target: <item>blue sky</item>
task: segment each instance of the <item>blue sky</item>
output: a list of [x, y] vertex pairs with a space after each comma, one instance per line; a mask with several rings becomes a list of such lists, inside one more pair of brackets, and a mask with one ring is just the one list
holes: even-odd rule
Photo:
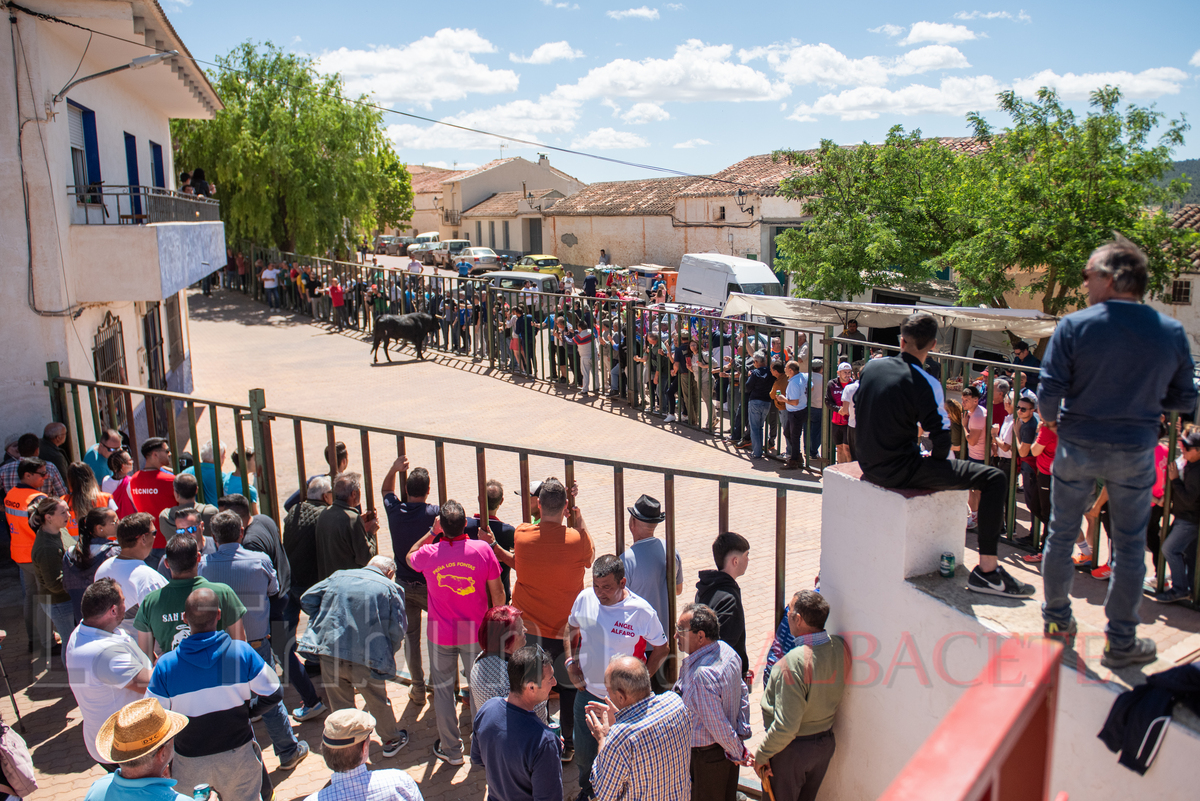
[[[895, 123], [936, 136], [966, 135], [965, 112], [984, 111], [999, 126], [1007, 119], [993, 110], [995, 93], [1009, 87], [1030, 95], [1041, 85], [1052, 85], [1080, 112], [1091, 89], [1106, 83], [1120, 84], [1129, 100], [1200, 123], [1200, 2], [1044, 2], [1041, 8], [957, 3], [651, 2], [564, 0], [509, 0], [505, 2], [407, 3], [349, 0], [334, 4], [294, 0], [162, 0], [172, 22], [196, 58], [211, 61], [244, 40], [267, 41], [317, 58], [322, 70], [340, 72], [352, 91], [368, 93], [389, 108], [609, 157], [694, 173], [711, 173], [748, 156], [782, 148], [812, 148], [824, 137], [841, 143], [880, 142]], [[384, 121], [402, 161], [471, 167], [505, 154], [534, 158], [538, 148], [514, 145], [501, 150], [499, 141], [387, 114]], [[588, 182], [655, 176], [644, 170], [551, 151], [552, 164]], [[1200, 158], [1200, 130], [1193, 130], [1175, 158]]]

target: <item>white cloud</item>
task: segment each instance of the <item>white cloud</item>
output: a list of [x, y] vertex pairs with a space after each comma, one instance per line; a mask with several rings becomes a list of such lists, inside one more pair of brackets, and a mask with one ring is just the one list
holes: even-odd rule
[[962, 78], [956, 77], [943, 79], [938, 87], [915, 84], [893, 91], [878, 87], [865, 86], [823, 96], [813, 103], [798, 105], [789, 119], [796, 121], [814, 121], [815, 114], [837, 116], [844, 120], [874, 119], [883, 114], [915, 115], [920, 114], [961, 114], [974, 110], [984, 111], [996, 107], [996, 94], [1004, 87], [989, 75]]
[[670, 114], [659, 105], [652, 103], [637, 103], [620, 117], [627, 123], [636, 124], [664, 121], [670, 119]]
[[965, 68], [970, 66], [963, 54], [956, 48], [944, 45], [932, 45], [916, 49], [894, 59], [869, 56], [859, 59], [850, 58], [826, 43], [807, 45], [794, 42], [789, 45], [774, 45], [739, 51], [739, 57], [744, 62], [762, 58], [791, 85], [814, 83], [827, 86], [846, 85], [854, 86], [867, 85], [883, 86], [891, 75], [913, 75], [936, 70]]
[[711, 45], [693, 39], [677, 47], [671, 59], [647, 59], [640, 61], [617, 59], [603, 66], [591, 70], [575, 84], [558, 86], [555, 95], [575, 100], [622, 97], [658, 103], [665, 102], [779, 100], [791, 92], [785, 82], [772, 82], [763, 74], [747, 66], [731, 63], [732, 45]]
[[579, 10], [580, 6], [576, 3], [574, 4], [566, 2], [555, 2], [555, 0], [541, 0], [542, 4], [548, 7], [552, 7], [558, 9]]
[[1189, 62], [1189, 65], [1193, 66], [1200, 67], [1200, 50], [1197, 51], [1192, 57]]
[[549, 64], [559, 60], [572, 60], [584, 56], [583, 52], [572, 48], [567, 41], [545, 43], [536, 48], [529, 57], [525, 57], [510, 53], [509, 57], [511, 61], [518, 63], [535, 64]]
[[692, 149], [696, 147], [710, 145], [711, 142], [699, 138], [692, 139], [678, 143], [672, 146], [676, 149]]
[[659, 19], [659, 13], [657, 9], [652, 9], [646, 6], [624, 10], [611, 10], [607, 12], [607, 16], [615, 20], [620, 20], [628, 18], [639, 18], [649, 20], [655, 20]]
[[932, 42], [938, 44], [947, 44], [955, 42], [973, 40], [978, 38], [976, 34], [965, 26], [946, 23], [935, 23], [923, 21], [913, 24], [906, 38], [897, 43], [902, 46], [925, 42]]
[[1039, 88], [1045, 86], [1055, 89], [1064, 100], [1087, 99], [1093, 91], [1106, 85], [1119, 86], [1125, 98], [1155, 98], [1163, 95], [1179, 93], [1182, 83], [1188, 79], [1188, 73], [1173, 67], [1160, 67], [1133, 73], [1125, 71], [1118, 72], [1074, 74], [1069, 72], [1061, 76], [1050, 70], [1044, 70], [1028, 78], [1014, 81], [1013, 89], [1020, 94], [1030, 96], [1035, 94]]
[[[485, 109], [467, 112], [443, 118], [445, 122], [535, 141], [542, 135], [567, 133], [573, 130], [579, 117], [578, 103], [553, 96], [543, 96], [536, 101], [519, 100]], [[500, 142], [494, 137], [463, 131], [440, 125], [423, 126], [405, 123], [389, 125], [386, 132], [399, 149], [494, 149]]]
[[987, 20], [998, 19], [1005, 19], [1017, 22], [1031, 23], [1032, 19], [1024, 10], [1021, 10], [1015, 15], [1007, 11], [994, 11], [990, 12], [974, 11], [968, 12], [962, 11], [956, 13], [952, 16], [956, 19], [964, 20], [983, 19]]
[[681, 3], [667, 3], [666, 6], [669, 9], [673, 11], [681, 11], [686, 9], [685, 5]]
[[904, 27], [891, 24], [885, 24], [875, 28], [868, 29], [868, 32], [875, 33], [880, 33], [893, 38], [904, 32]]
[[496, 47], [473, 30], [445, 28], [402, 47], [381, 46], [366, 50], [353, 50], [345, 47], [319, 54], [316, 67], [323, 72], [338, 72], [343, 77], [348, 95], [373, 94], [387, 105], [401, 100], [431, 109], [433, 100], [460, 100], [469, 93], [492, 94], [515, 91], [519, 82], [517, 74], [510, 70], [494, 70], [474, 59], [474, 55], [496, 52]]
[[645, 147], [650, 144], [647, 140], [635, 134], [616, 130], [610, 127], [605, 127], [593, 131], [585, 136], [574, 139], [571, 144], [571, 149], [589, 150], [628, 149]]

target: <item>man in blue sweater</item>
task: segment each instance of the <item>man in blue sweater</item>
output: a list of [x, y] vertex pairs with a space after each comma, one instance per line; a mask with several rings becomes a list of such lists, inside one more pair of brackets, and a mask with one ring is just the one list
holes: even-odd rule
[[472, 762], [485, 768], [489, 799], [497, 801], [563, 801], [562, 769], [558, 738], [538, 717], [535, 710], [547, 700], [555, 682], [552, 662], [541, 646], [529, 645], [515, 650], [508, 661], [510, 692], [507, 698], [494, 697], [481, 706], [474, 721], [471, 755]]
[[1155, 661], [1155, 641], [1136, 637], [1145, 568], [1144, 547], [1155, 475], [1154, 451], [1162, 412], [1195, 410], [1197, 399], [1188, 339], [1181, 324], [1140, 303], [1147, 284], [1147, 258], [1134, 244], [1121, 239], [1094, 250], [1083, 272], [1089, 307], [1061, 320], [1046, 350], [1037, 396], [1044, 425], [1057, 429], [1059, 440], [1053, 467], [1052, 512], [1042, 565], [1046, 601], [1043, 606], [1046, 635], [1072, 642], [1076, 631], [1069, 595], [1075, 573], [1070, 554], [1097, 479], [1103, 480], [1109, 495], [1114, 561], [1105, 607], [1108, 620], [1103, 665], [1112, 669]]

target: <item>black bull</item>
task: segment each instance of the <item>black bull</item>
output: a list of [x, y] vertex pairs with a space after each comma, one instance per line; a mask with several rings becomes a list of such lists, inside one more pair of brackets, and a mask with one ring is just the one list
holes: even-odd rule
[[378, 361], [377, 352], [382, 342], [386, 360], [391, 363], [388, 347], [393, 340], [399, 343], [408, 342], [414, 346], [418, 359], [424, 359], [422, 349], [425, 338], [438, 329], [438, 321], [428, 313], [418, 312], [401, 315], [380, 315], [376, 320], [374, 326], [374, 338], [372, 351], [373, 363]]

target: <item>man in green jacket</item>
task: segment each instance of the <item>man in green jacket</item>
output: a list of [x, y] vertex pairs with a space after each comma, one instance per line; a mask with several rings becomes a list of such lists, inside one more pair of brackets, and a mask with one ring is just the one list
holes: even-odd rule
[[818, 593], [807, 590], [795, 594], [787, 611], [789, 627], [797, 643], [772, 672], [761, 702], [766, 735], [754, 756], [755, 769], [769, 777], [776, 801], [810, 801], [815, 798], [835, 749], [832, 727], [834, 716], [843, 696], [851, 661], [842, 637], [828, 635], [824, 628], [829, 612], [828, 602]]

